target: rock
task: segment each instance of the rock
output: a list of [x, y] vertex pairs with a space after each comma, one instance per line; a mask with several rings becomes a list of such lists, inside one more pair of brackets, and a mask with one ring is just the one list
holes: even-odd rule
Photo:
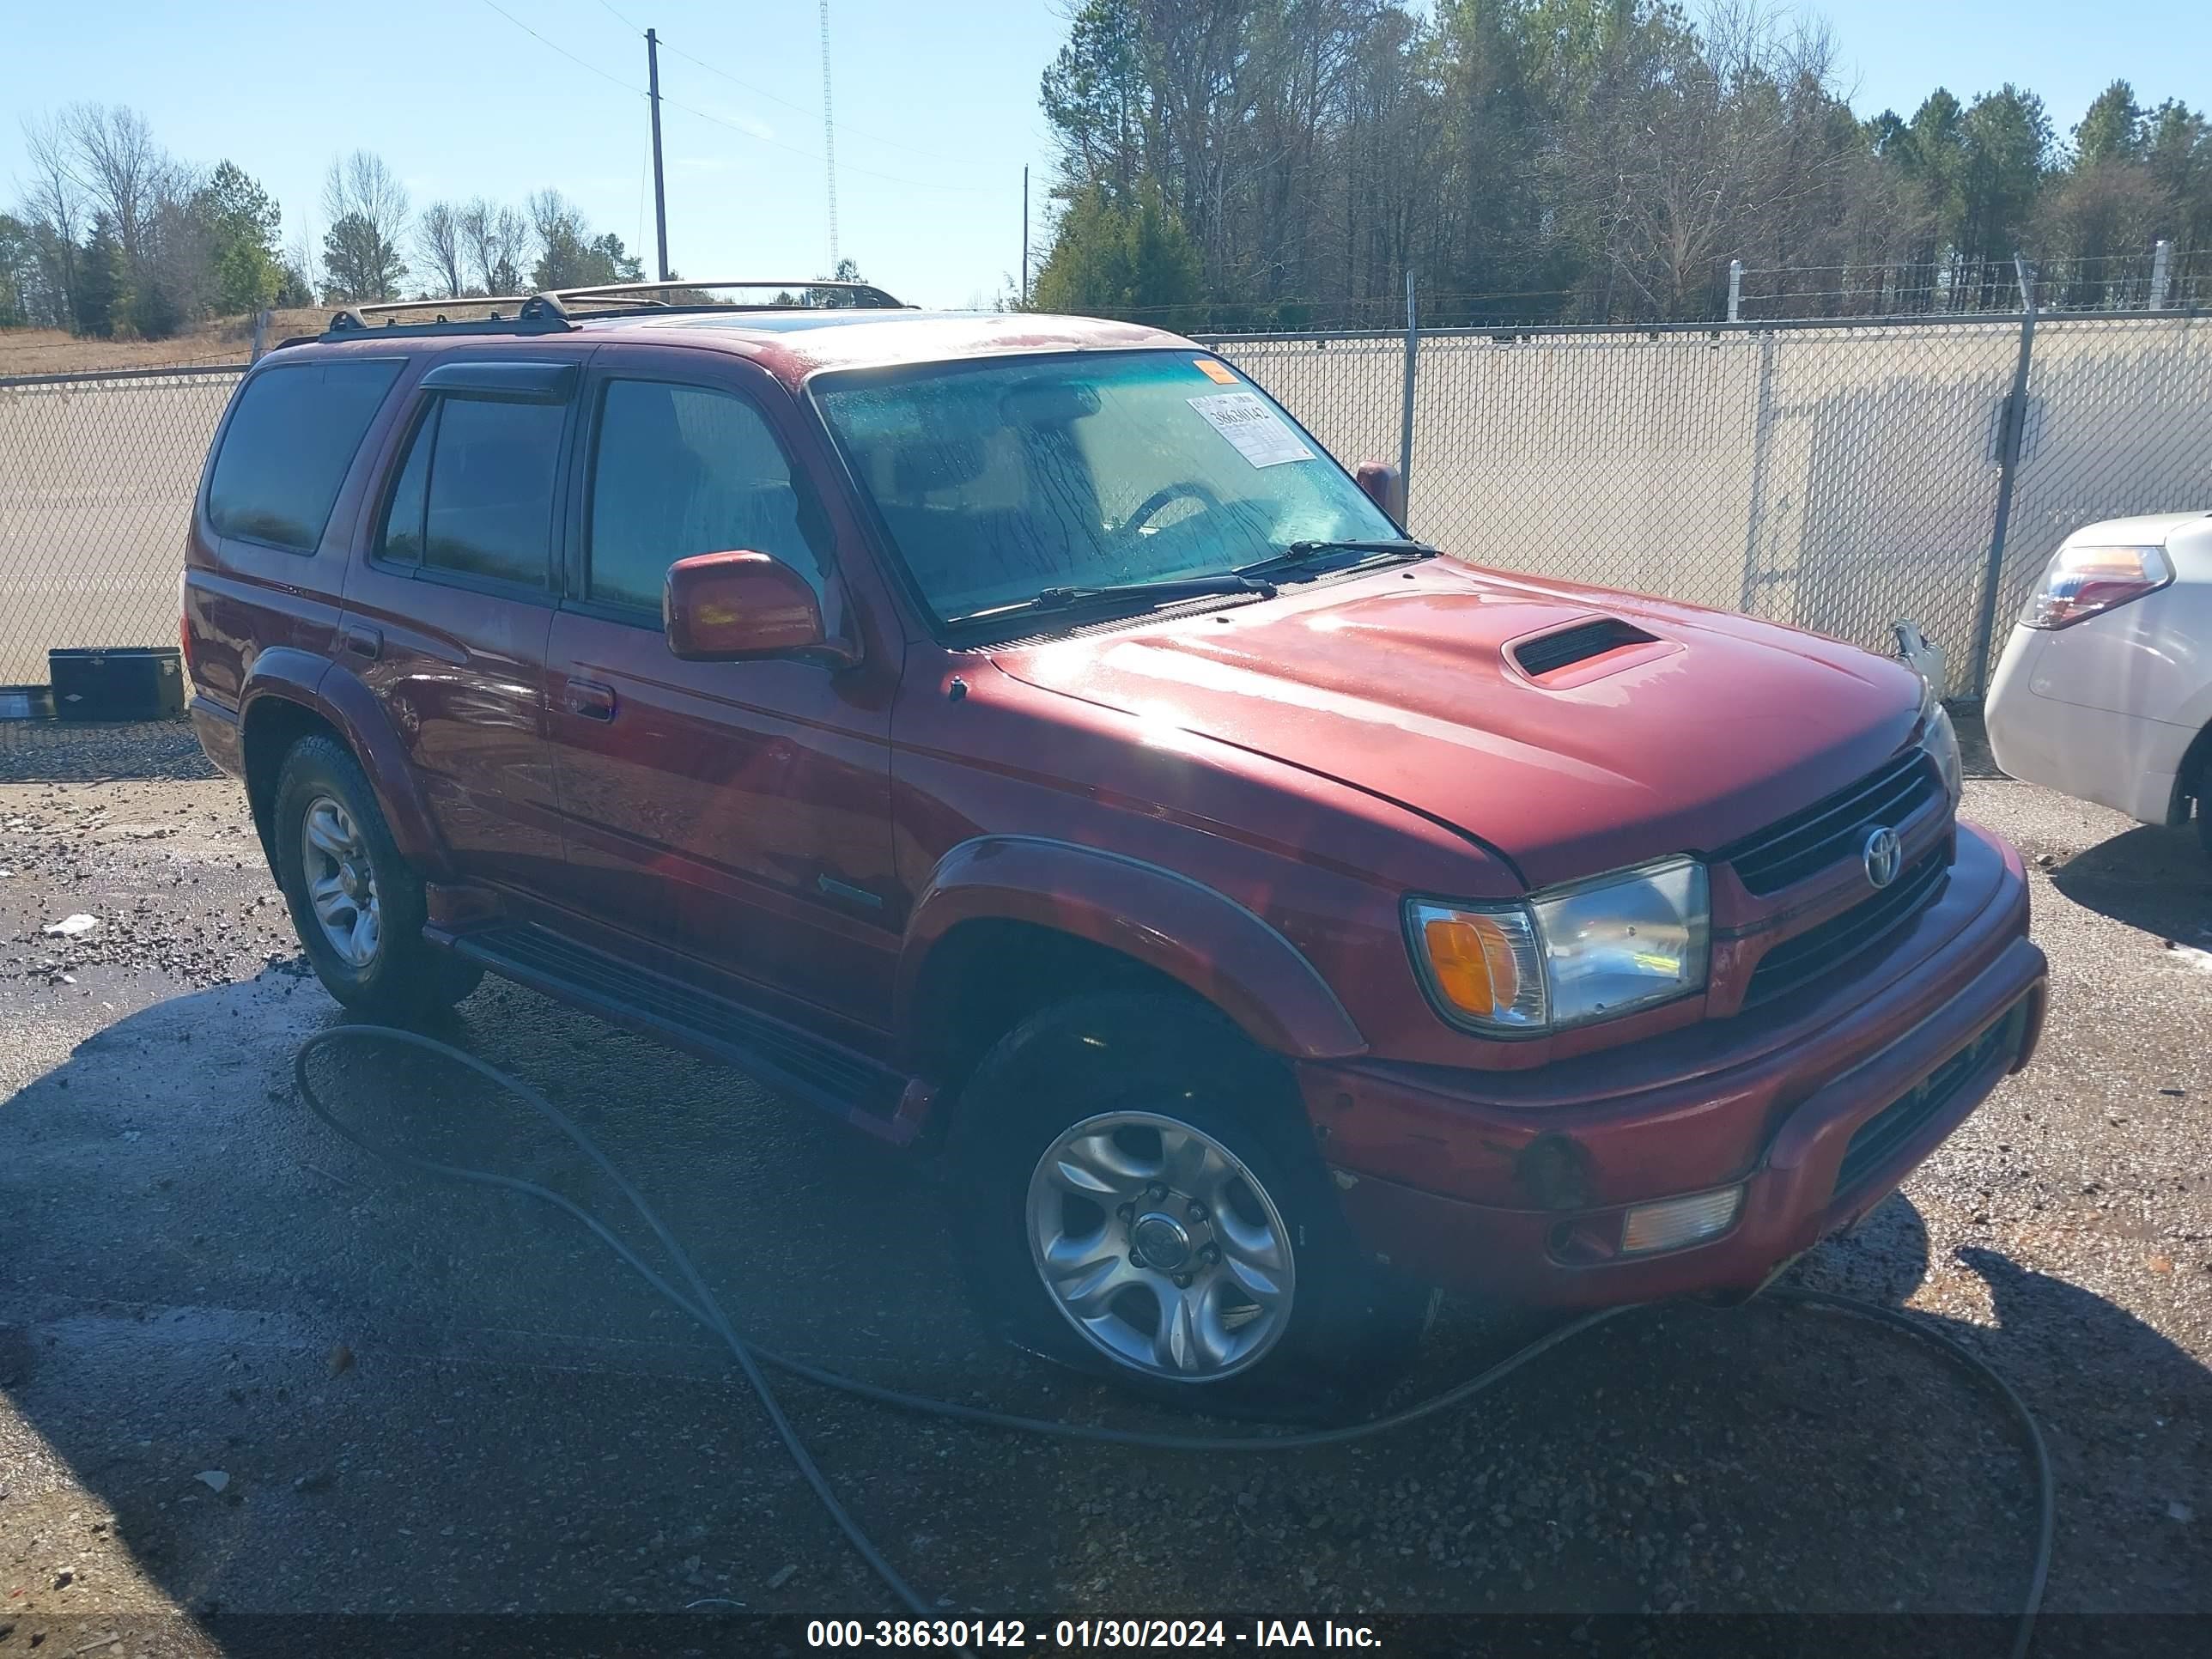
[[98, 918], [88, 914], [76, 913], [47, 926], [42, 930], [46, 935], [76, 939], [94, 931], [99, 925]]
[[57, 1573], [52, 1582], [52, 1588], [57, 1590], [65, 1589], [74, 1583], [75, 1576], [72, 1571], [64, 1570]]
[[219, 1494], [225, 1491], [230, 1483], [230, 1478], [226, 1472], [216, 1470], [204, 1470], [196, 1475], [195, 1479], [212, 1492]]
[[2169, 1501], [2166, 1512], [2169, 1517], [2176, 1522], [2186, 1523], [2194, 1520], [2194, 1511], [2190, 1504], [2178, 1500]]
[[781, 1589], [796, 1573], [798, 1570], [795, 1564], [787, 1564], [773, 1574], [767, 1582], [767, 1587], [772, 1590]]
[[349, 1346], [342, 1341], [334, 1346], [327, 1358], [327, 1364], [330, 1376], [340, 1376], [354, 1365], [354, 1356]]
[[334, 1477], [331, 1472], [325, 1468], [319, 1468], [304, 1474], [295, 1478], [292, 1486], [295, 1492], [306, 1493], [319, 1492], [326, 1490], [331, 1486]]

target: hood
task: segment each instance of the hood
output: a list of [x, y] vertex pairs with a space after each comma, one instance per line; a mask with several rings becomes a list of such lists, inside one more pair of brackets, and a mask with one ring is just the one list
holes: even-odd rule
[[[1535, 888], [1676, 853], [1707, 853], [1815, 801], [1875, 769], [1909, 739], [1919, 708], [1920, 680], [1905, 665], [1836, 641], [1728, 613], [1483, 570], [1439, 558], [1207, 615], [992, 653], [1004, 671], [1033, 685], [1182, 728], [1393, 801], [1500, 851]], [[1522, 653], [1529, 643], [1608, 617], [1626, 625], [1573, 636], [1601, 653], [1540, 672], [1563, 653], [1551, 646]]]

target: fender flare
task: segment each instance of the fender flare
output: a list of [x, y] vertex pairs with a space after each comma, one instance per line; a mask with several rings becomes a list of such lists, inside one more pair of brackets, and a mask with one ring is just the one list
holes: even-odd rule
[[250, 668], [239, 702], [241, 733], [250, 733], [256, 708], [271, 699], [301, 707], [331, 726], [361, 763], [401, 856], [428, 872], [446, 867], [445, 850], [407, 757], [404, 746], [382, 705], [364, 683], [323, 658], [293, 647], [277, 647], [258, 653]]
[[959, 924], [979, 919], [1024, 922], [1087, 940], [1143, 963], [1180, 982], [1225, 1014], [1260, 1046], [1295, 1060], [1341, 1059], [1364, 1054], [1368, 1045], [1349, 1013], [1310, 962], [1273, 926], [1240, 902], [1179, 872], [1128, 856], [1070, 842], [1020, 836], [983, 836], [961, 842], [943, 856], [909, 913], [895, 993], [896, 1029], [909, 1030], [922, 1004], [923, 982], [933, 949]]

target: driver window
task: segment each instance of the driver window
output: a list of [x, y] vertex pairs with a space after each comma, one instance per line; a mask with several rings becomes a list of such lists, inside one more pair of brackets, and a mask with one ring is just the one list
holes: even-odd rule
[[736, 394], [664, 382], [616, 380], [604, 389], [592, 482], [585, 592], [593, 601], [659, 612], [667, 568], [678, 559], [697, 553], [745, 549], [770, 554], [802, 574], [820, 594], [826, 561], [805, 490], [764, 419], [748, 400]]

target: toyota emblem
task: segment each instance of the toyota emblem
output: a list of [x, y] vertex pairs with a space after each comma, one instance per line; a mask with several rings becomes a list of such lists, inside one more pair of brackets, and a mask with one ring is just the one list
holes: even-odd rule
[[1877, 829], [1870, 835], [1864, 846], [1863, 855], [1865, 871], [1871, 885], [1877, 890], [1887, 887], [1899, 873], [1903, 852], [1901, 841], [1894, 830], [1886, 826]]

